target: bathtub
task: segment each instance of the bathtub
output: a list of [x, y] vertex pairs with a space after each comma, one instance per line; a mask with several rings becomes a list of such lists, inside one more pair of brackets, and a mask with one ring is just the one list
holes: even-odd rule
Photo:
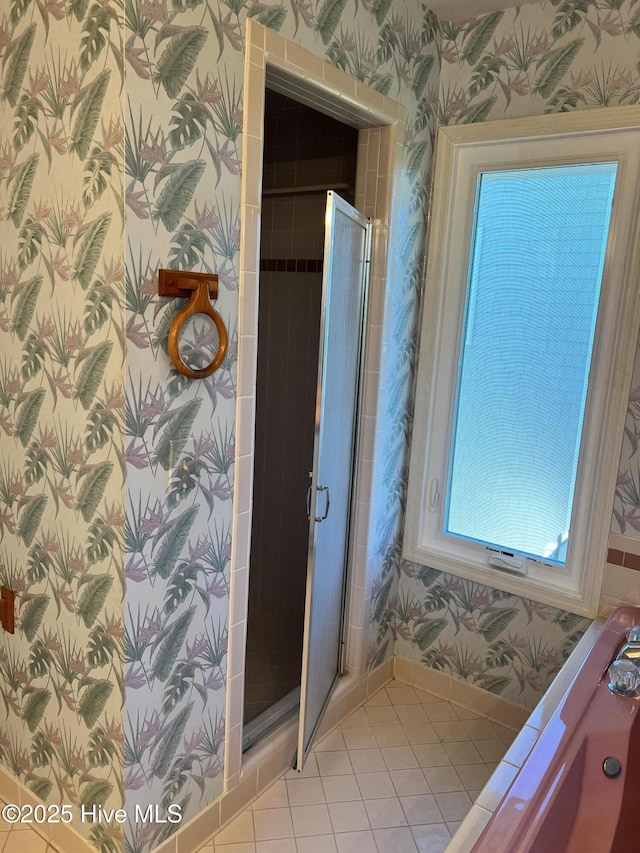
[[[622, 644], [628, 627], [640, 623], [640, 608], [625, 607], [615, 611], [602, 628], [569, 687], [555, 709], [473, 847], [473, 853], [633, 853], [640, 850], [640, 699], [615, 695], [608, 688], [607, 668]], [[623, 767], [618, 778], [607, 778], [602, 763], [609, 757], [616, 757]]]

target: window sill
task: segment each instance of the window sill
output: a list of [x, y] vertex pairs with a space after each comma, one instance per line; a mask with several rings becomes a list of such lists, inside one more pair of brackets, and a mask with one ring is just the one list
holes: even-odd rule
[[403, 558], [420, 566], [432, 568], [439, 571], [553, 607], [592, 618], [597, 615], [599, 598], [598, 594], [590, 595], [589, 588], [600, 589], [604, 563], [599, 571], [592, 567], [590, 583], [583, 583], [584, 589], [579, 589], [570, 585], [571, 579], [565, 577], [563, 585], [551, 576], [551, 572], [541, 569], [536, 573], [523, 576], [489, 567], [478, 561], [474, 563], [464, 562], [453, 558], [445, 552], [419, 546], [413, 547], [406, 545], [403, 549]]

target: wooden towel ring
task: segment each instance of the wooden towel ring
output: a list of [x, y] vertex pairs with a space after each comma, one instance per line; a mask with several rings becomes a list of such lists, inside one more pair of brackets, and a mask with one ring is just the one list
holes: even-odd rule
[[[188, 304], [173, 318], [168, 335], [168, 351], [173, 364], [181, 374], [194, 379], [206, 378], [219, 368], [226, 354], [228, 346], [228, 334], [221, 316], [213, 307], [210, 300], [217, 298], [218, 279], [216, 275], [160, 269], [158, 293], [162, 296], [176, 296], [189, 299]], [[205, 367], [197, 370], [190, 367], [183, 361], [179, 349], [179, 336], [185, 322], [195, 314], [203, 314], [212, 319], [217, 329], [219, 338], [217, 351], [212, 361]]]

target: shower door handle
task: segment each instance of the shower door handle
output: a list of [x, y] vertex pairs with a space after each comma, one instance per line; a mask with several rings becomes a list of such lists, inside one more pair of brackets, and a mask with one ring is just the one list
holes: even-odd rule
[[[321, 522], [327, 518], [330, 506], [330, 496], [329, 487], [325, 486], [317, 486], [316, 491], [326, 493], [326, 502], [324, 515], [320, 516], [315, 516], [315, 522]], [[310, 517], [311, 490], [312, 488], [310, 484], [307, 491], [306, 502], [307, 516]]]
[[318, 492], [325, 492], [326, 500], [325, 510], [324, 515], [315, 517], [316, 522], [320, 522], [326, 519], [328, 515], [330, 506], [330, 494], [328, 486], [317, 486], [316, 488]]

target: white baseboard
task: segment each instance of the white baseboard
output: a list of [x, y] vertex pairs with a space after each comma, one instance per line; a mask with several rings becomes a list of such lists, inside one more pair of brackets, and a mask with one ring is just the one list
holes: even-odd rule
[[400, 656], [394, 656], [393, 661], [393, 675], [395, 679], [438, 696], [444, 700], [450, 701], [502, 725], [515, 730], [520, 730], [530, 715], [531, 710], [450, 675]]

